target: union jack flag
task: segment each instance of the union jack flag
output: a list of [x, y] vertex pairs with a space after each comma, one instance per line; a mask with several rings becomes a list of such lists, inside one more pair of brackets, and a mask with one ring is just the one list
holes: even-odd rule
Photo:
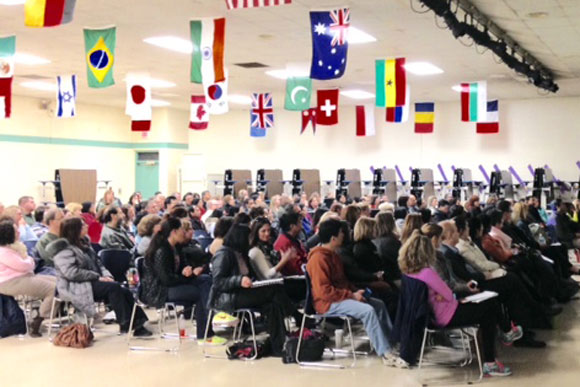
[[331, 44], [332, 46], [341, 45], [341, 46], [345, 44], [347, 40], [348, 34], [348, 30], [350, 26], [350, 12], [349, 8], [341, 8], [343, 9], [333, 10], [329, 13], [332, 20], [332, 24], [330, 24], [329, 28], [331, 33], [333, 34], [333, 38]]
[[252, 97], [251, 122], [251, 128], [260, 128], [265, 129], [272, 128], [274, 124], [273, 99], [272, 98], [271, 93], [258, 94], [253, 92]]

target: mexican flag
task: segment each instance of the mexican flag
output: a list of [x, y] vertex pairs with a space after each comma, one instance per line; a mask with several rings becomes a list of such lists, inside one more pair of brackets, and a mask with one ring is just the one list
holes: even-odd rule
[[201, 84], [211, 84], [225, 81], [225, 67], [224, 60], [225, 38], [225, 28], [226, 22], [225, 18], [211, 19], [192, 20], [190, 24], [191, 40], [193, 45], [191, 75], [191, 82]]

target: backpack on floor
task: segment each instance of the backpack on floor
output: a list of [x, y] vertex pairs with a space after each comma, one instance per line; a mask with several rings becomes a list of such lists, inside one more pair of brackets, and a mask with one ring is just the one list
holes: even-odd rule
[[[308, 329], [304, 329], [301, 345], [299, 357], [301, 361], [312, 362], [323, 360], [322, 359], [325, 347], [325, 336], [318, 332]], [[299, 330], [290, 334], [285, 341], [283, 349], [282, 362], [286, 364], [293, 363], [297, 363], [296, 356], [298, 345], [298, 340]]]
[[[226, 353], [229, 360], [244, 359], [249, 359], [254, 357], [254, 348], [253, 341], [249, 340], [244, 341], [235, 343], [226, 349]], [[256, 359], [261, 359], [259, 358], [270, 356], [271, 352], [271, 345], [269, 339], [262, 341], [257, 341], [257, 351], [258, 353]]]
[[92, 332], [89, 327], [85, 324], [75, 323], [76, 324], [69, 325], [61, 329], [53, 340], [53, 344], [57, 346], [76, 348], [85, 348], [91, 345], [93, 341], [94, 337]]
[[0, 295], [0, 337], [4, 338], [9, 336], [22, 334], [26, 334], [26, 320], [23, 312], [14, 298], [10, 296]]

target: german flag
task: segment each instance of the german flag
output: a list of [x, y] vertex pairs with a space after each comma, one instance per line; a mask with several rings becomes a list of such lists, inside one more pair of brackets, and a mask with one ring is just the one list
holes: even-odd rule
[[25, 25], [28, 27], [38, 28], [45, 27], [52, 27], [71, 22], [73, 16], [76, 0], [26, 0], [25, 7]]

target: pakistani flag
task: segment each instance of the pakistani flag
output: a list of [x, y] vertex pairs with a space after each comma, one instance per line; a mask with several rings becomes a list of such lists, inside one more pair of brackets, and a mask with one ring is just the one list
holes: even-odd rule
[[288, 78], [286, 86], [285, 109], [293, 111], [304, 111], [310, 108], [312, 89], [312, 80], [309, 78]]
[[92, 88], [103, 88], [111, 86], [115, 84], [113, 77], [113, 67], [115, 60], [116, 28], [114, 27], [103, 29], [84, 29], [84, 33], [88, 76], [88, 85]]

